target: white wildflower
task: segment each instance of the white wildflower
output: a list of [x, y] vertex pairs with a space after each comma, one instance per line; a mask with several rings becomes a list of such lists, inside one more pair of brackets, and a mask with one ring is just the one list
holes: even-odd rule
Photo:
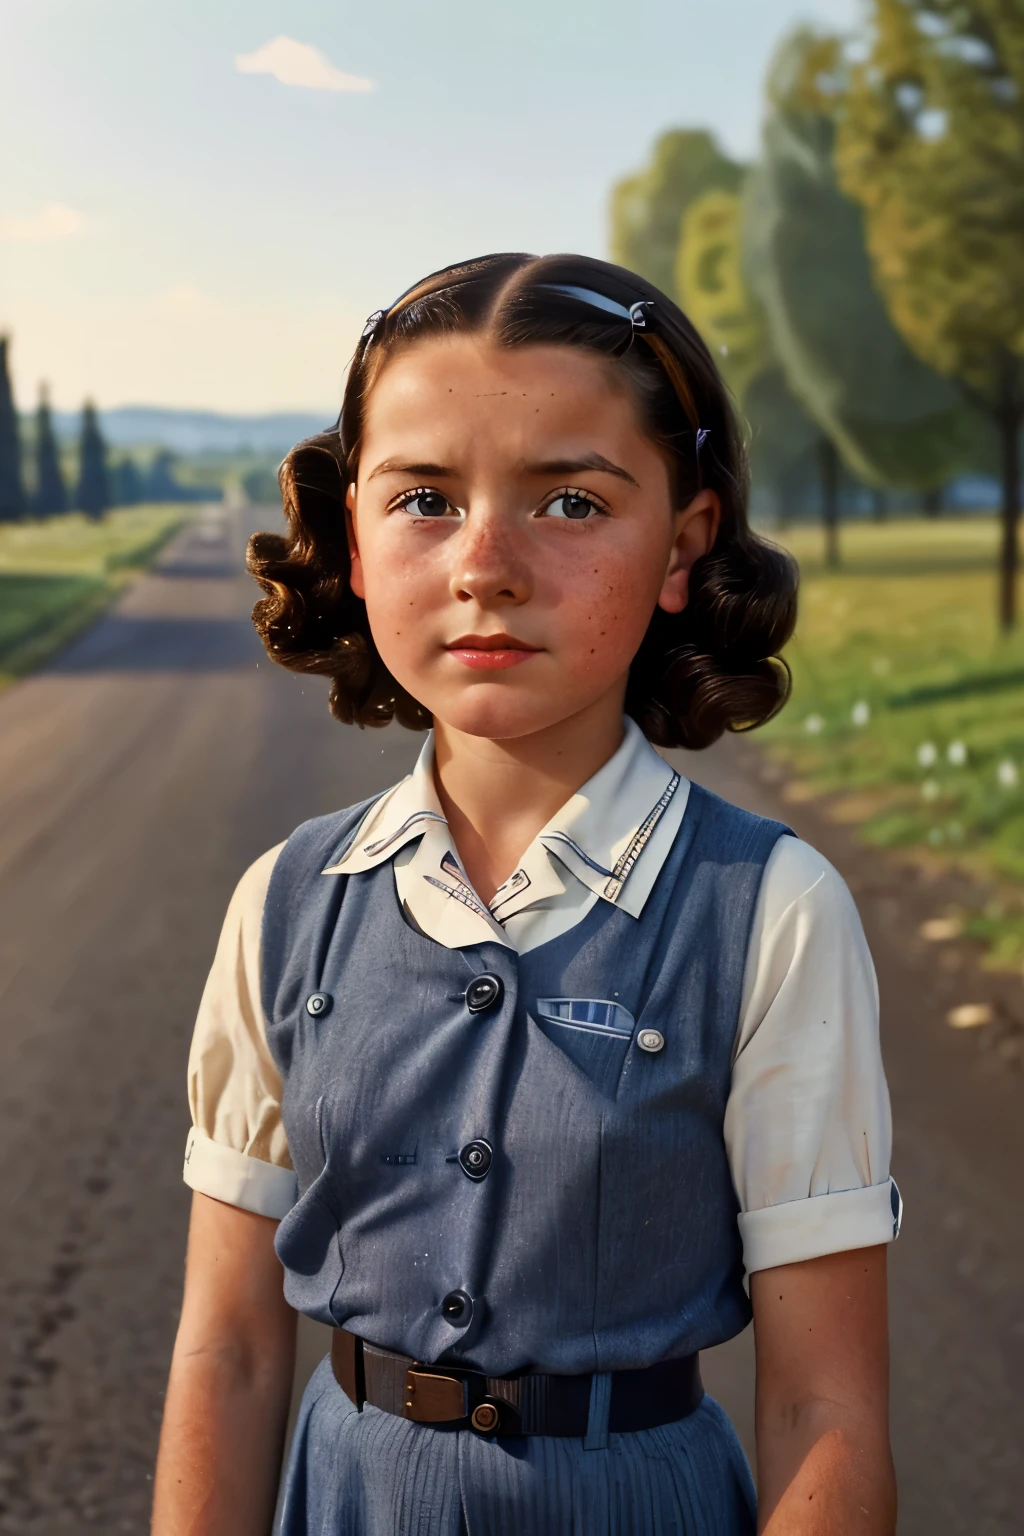
[[871, 713], [870, 707], [867, 701], [861, 700], [855, 703], [851, 712], [851, 720], [854, 725], [858, 727], [863, 727], [867, 725], [870, 719]]
[[805, 719], [804, 728], [806, 733], [812, 735], [820, 734], [824, 726], [824, 722], [823, 717], [819, 714], [813, 713]]
[[938, 757], [938, 752], [934, 743], [930, 741], [925, 741], [918, 746], [916, 755], [918, 764], [921, 768], [927, 769], [934, 766]]
[[963, 741], [958, 739], [950, 743], [947, 749], [947, 758], [951, 765], [958, 767], [966, 765], [968, 755], [966, 745]]
[[1000, 786], [1006, 789], [1016, 788], [1019, 783], [1019, 772], [1014, 762], [1008, 758], [998, 764], [997, 773], [997, 779]]
[[940, 791], [940, 785], [933, 779], [926, 779], [921, 787], [922, 798], [927, 802], [931, 802], [938, 798]]
[[971, 1029], [985, 1026], [993, 1022], [995, 1016], [992, 1007], [987, 1004], [963, 1004], [952, 1009], [947, 1013], [946, 1021], [949, 1026], [955, 1029]]

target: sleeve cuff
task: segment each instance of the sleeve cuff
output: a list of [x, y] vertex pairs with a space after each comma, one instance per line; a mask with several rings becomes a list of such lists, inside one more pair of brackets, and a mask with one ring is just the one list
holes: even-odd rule
[[195, 1191], [254, 1213], [280, 1220], [291, 1208], [297, 1199], [297, 1180], [294, 1171], [254, 1158], [213, 1140], [203, 1132], [193, 1127], [187, 1141], [183, 1173], [184, 1182]]
[[747, 1273], [844, 1251], [889, 1243], [898, 1236], [902, 1217], [902, 1202], [896, 1182], [890, 1178], [879, 1185], [810, 1197], [739, 1214], [738, 1221]]

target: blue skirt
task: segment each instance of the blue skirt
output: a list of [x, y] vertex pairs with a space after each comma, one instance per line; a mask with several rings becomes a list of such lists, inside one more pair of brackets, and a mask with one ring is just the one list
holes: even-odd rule
[[484, 1440], [471, 1431], [422, 1426], [367, 1406], [360, 1415], [339, 1387], [326, 1358], [313, 1374], [304, 1396], [286, 1472], [277, 1528], [278, 1536], [524, 1536], [720, 1536], [755, 1536], [756, 1518], [754, 1485], [742, 1448], [724, 1411], [708, 1395], [690, 1416], [673, 1424], [631, 1434], [610, 1434], [607, 1449], [585, 1450], [580, 1438], [531, 1437]]

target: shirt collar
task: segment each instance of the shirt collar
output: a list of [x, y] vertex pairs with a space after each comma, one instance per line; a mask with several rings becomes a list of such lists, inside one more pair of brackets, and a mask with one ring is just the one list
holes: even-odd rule
[[668, 839], [658, 837], [659, 857], [635, 875], [644, 851], [671, 806], [671, 822], [677, 827], [686, 798], [687, 785], [652, 748], [634, 722], [626, 718], [623, 742], [610, 760], [566, 802], [538, 834], [513, 873], [496, 892], [489, 908], [479, 899], [459, 865], [435, 788], [433, 733], [429, 733], [412, 774], [372, 804], [341, 857], [324, 870], [324, 874], [358, 874], [393, 859], [414, 839], [423, 839], [423, 880], [445, 892], [448, 912], [455, 911], [448, 898], [454, 895], [460, 908], [459, 926], [473, 918], [478, 940], [482, 920], [490, 938], [502, 939], [500, 922], [529, 907], [560, 896], [566, 889], [566, 877], [638, 918], [667, 851]]

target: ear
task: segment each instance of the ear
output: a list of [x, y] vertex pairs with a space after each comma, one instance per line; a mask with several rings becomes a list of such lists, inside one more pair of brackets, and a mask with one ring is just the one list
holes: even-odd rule
[[681, 613], [689, 601], [689, 578], [692, 567], [699, 558], [710, 551], [717, 535], [721, 514], [720, 502], [717, 492], [710, 490], [701, 490], [686, 508], [674, 513], [674, 535], [664, 582], [658, 598], [658, 607], [671, 614]]
[[350, 586], [354, 595], [365, 601], [365, 583], [355, 530], [355, 481], [350, 481], [346, 492], [345, 503], [345, 513], [350, 562]]

